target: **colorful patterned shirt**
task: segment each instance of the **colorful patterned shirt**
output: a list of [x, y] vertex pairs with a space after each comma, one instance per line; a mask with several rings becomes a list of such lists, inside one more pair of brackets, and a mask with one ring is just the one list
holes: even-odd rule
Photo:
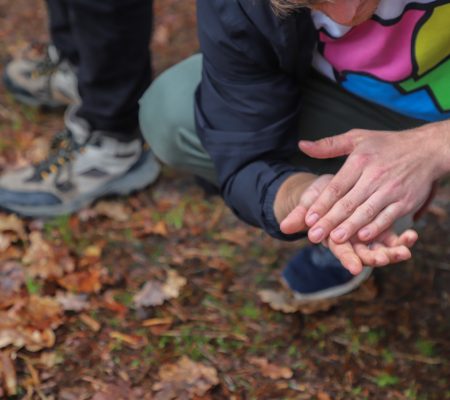
[[352, 28], [337, 24], [321, 12], [312, 12], [314, 23], [319, 32], [319, 40], [314, 57], [313, 64], [316, 69], [352, 93], [405, 115], [428, 121], [436, 121], [450, 118], [450, 0], [381, 0], [373, 17], [364, 23]]

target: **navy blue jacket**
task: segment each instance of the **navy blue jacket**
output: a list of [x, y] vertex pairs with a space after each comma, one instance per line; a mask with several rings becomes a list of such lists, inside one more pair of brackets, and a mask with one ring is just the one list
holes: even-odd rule
[[197, 131], [203, 145], [212, 158], [219, 177], [221, 192], [225, 201], [241, 219], [253, 225], [260, 226], [273, 236], [282, 239], [296, 239], [298, 235], [287, 236], [281, 233], [273, 211], [274, 198], [282, 182], [294, 173], [305, 169], [290, 165], [287, 161], [292, 155], [298, 152], [296, 130], [297, 118], [301, 100], [300, 85], [310, 67], [316, 34], [309, 13], [306, 9], [284, 18], [276, 17], [270, 7], [269, 0], [197, 0], [199, 35], [203, 57], [202, 81], [197, 90], [195, 112]]

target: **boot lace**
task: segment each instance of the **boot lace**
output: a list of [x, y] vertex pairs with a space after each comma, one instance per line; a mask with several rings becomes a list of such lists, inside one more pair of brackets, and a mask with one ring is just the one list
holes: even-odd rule
[[34, 165], [34, 173], [32, 179], [41, 181], [47, 178], [50, 174], [58, 172], [63, 166], [72, 161], [77, 153], [82, 153], [86, 147], [76, 142], [72, 133], [69, 129], [65, 129], [54, 136], [50, 145], [50, 149], [48, 157], [44, 160]]

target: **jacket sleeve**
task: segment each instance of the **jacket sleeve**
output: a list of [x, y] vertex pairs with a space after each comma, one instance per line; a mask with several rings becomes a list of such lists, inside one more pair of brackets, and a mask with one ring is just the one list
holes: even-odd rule
[[[300, 102], [299, 86], [294, 76], [281, 70], [276, 48], [256, 25], [261, 24], [277, 24], [276, 19], [270, 11], [256, 10], [257, 20], [250, 20], [251, 7], [260, 7], [263, 1], [211, 0], [198, 0], [197, 5], [200, 43], [203, 56], [202, 79], [196, 93], [195, 111], [196, 125], [201, 142], [213, 160], [219, 179], [222, 196], [238, 217], [250, 224], [261, 227], [272, 236], [286, 240], [295, 240], [303, 235], [284, 235], [280, 230], [273, 211], [274, 200], [280, 186], [290, 175], [307, 169], [292, 165], [287, 161], [298, 151], [296, 125]], [[284, 28], [273, 26], [274, 34], [281, 35]]]

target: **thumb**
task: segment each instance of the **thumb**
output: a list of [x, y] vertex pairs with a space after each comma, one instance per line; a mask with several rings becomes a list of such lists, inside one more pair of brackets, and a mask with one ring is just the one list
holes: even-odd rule
[[314, 142], [301, 140], [299, 143], [300, 150], [302, 151], [311, 157], [321, 159], [333, 158], [350, 154], [353, 151], [354, 147], [353, 137], [347, 133], [339, 135], [327, 137]]

